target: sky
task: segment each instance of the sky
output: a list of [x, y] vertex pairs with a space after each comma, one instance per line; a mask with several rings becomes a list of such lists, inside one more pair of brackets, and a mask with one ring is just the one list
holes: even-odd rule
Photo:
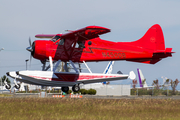
[[[30, 0], [26, 1], [22, 0], [0, 0], [0, 48], [4, 48], [4, 50], [0, 51], [0, 77], [11, 71], [26, 70], [26, 64], [25, 60], [30, 58], [30, 52], [26, 51], [26, 49], [29, 45], [29, 36], [32, 41], [37, 40], [35, 37], [36, 34], [52, 34], [65, 33], [65, 30], [76, 30], [91, 25], [95, 25], [105, 27], [111, 29], [111, 32], [100, 36], [101, 39], [117, 42], [128, 42], [136, 40], [142, 37], [151, 26], [158, 23], [162, 28], [164, 35], [166, 48], [171, 47], [175, 53], [173, 56], [164, 59], [154, 65], [123, 61], [116, 61], [112, 73], [117, 73], [120, 69], [124, 74], [128, 74], [132, 69], [137, 75], [137, 68], [141, 69], [146, 79], [148, 84], [152, 84], [153, 80], [159, 79], [161, 85], [163, 83], [162, 76], [175, 80], [176, 78], [180, 80], [180, 66], [179, 62], [180, 58], [179, 40], [180, 36], [180, 1], [176, 0], [171, 1], [167, 0], [153, 0], [149, 1], [145, 0], [96, 0], [74, 0], [76, 1], [68, 0]], [[109, 62], [93, 62], [87, 63], [93, 73], [102, 73]], [[41, 70], [41, 61], [32, 58], [31, 65], [29, 61], [27, 62], [29, 70]], [[113, 82], [115, 84], [128, 84], [132, 83], [131, 80], [125, 80]], [[178, 89], [180, 89], [180, 85], [178, 85]]]

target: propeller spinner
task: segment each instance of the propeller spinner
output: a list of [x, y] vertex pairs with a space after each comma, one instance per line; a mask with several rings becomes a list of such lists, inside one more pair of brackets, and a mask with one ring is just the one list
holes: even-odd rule
[[30, 37], [29, 38], [29, 42], [30, 46], [25, 49], [28, 50], [30, 52], [34, 51], [33, 50]]

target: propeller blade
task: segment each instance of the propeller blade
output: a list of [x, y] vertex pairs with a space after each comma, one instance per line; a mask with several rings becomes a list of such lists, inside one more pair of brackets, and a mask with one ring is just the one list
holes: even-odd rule
[[31, 42], [31, 38], [29, 36], [29, 42], [30, 46], [32, 46]]
[[31, 40], [30, 36], [29, 38], [29, 42], [30, 46], [25, 49], [28, 50], [30, 52], [34, 51], [33, 50]]

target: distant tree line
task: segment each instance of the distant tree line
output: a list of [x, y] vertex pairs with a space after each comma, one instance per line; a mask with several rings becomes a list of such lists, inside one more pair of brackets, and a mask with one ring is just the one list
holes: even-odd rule
[[11, 82], [7, 76], [5, 74], [4, 76], [0, 78], [0, 83], [1, 85], [1, 80], [3, 85], [5, 80], [8, 81], [6, 82], [10, 84]]

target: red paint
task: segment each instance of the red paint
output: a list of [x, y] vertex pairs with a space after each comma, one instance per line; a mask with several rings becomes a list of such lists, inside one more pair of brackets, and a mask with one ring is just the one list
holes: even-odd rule
[[[105, 40], [100, 39], [99, 36], [100, 35], [105, 33], [110, 32], [110, 29], [98, 26], [90, 26], [74, 31], [70, 31], [69, 33], [63, 34], [56, 34], [62, 38], [55, 42], [51, 41], [39, 40], [34, 41], [35, 45], [35, 50], [33, 54], [32, 54], [34, 58], [41, 60], [43, 60], [48, 59], [50, 55], [54, 61], [58, 60], [67, 61], [71, 60], [74, 62], [80, 62], [84, 61], [88, 62], [93, 61], [101, 61], [124, 60], [145, 63], [154, 64], [162, 59], [162, 58], [171, 57], [173, 52], [171, 52], [173, 48], [165, 48], [164, 38], [163, 33], [161, 27], [157, 24], [155, 24], [149, 29], [143, 37], [136, 41], [130, 42], [113, 42]], [[46, 37], [48, 38], [53, 36], [55, 35], [37, 35], [35, 36], [41, 38]], [[80, 43], [86, 48], [76, 48], [76, 44], [77, 44]], [[59, 45], [59, 43], [62, 39], [66, 39], [63, 45]]]
[[74, 82], [82, 80], [98, 79], [105, 78], [110, 78], [121, 77], [121, 75], [114, 75], [100, 74], [86, 74], [86, 75], [74, 73], [54, 73], [59, 79], [59, 81], [63, 81], [61, 80], [68, 82]]

